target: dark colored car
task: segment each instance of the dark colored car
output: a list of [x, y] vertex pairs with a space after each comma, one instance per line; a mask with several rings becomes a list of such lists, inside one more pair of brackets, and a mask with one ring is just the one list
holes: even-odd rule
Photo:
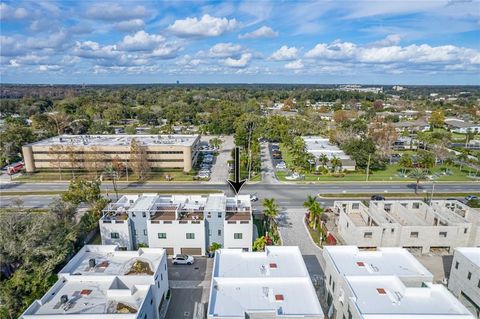
[[371, 196], [371, 200], [376, 201], [385, 200], [385, 197], [381, 195], [376, 194]]

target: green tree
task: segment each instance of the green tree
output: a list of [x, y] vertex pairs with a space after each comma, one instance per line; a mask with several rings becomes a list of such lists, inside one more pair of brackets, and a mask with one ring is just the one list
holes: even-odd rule
[[100, 181], [96, 180], [92, 181], [88, 181], [83, 179], [78, 178], [71, 181], [68, 189], [62, 196], [62, 200], [77, 205], [83, 202], [88, 204], [90, 206], [94, 205], [96, 201], [97, 201], [101, 198]]
[[104, 171], [104, 176], [105, 176], [109, 177], [112, 181], [112, 185], [115, 193], [116, 194], [116, 198], [118, 201], [118, 196], [117, 181], [119, 177], [119, 173], [114, 165], [109, 165], [111, 166], [106, 167]]
[[306, 210], [310, 210], [310, 209], [316, 202], [316, 196], [314, 196], [308, 195], [306, 200], [303, 204], [304, 207], [308, 209]]
[[330, 161], [332, 167], [332, 171], [335, 172], [336, 172], [339, 167], [341, 170], [342, 165], [342, 161], [337, 156], [333, 156], [331, 160]]
[[443, 111], [439, 110], [437, 110], [432, 112], [430, 118], [429, 122], [432, 127], [435, 128], [439, 128], [443, 127], [445, 119], [445, 117]]
[[411, 170], [408, 176], [411, 178], [415, 179], [416, 183], [415, 192], [417, 195], [419, 185], [421, 180], [426, 180], [428, 175], [428, 170], [420, 168], [415, 168]]
[[252, 249], [255, 251], [264, 251], [267, 244], [267, 238], [264, 236], [262, 236], [258, 238], [253, 242]]
[[275, 220], [278, 215], [279, 211], [279, 208], [274, 198], [268, 199], [270, 198], [265, 198], [262, 203], [264, 208], [263, 213], [264, 213], [264, 217], [268, 225], [268, 229], [271, 229], [275, 224]]
[[418, 156], [417, 161], [423, 168], [429, 169], [435, 166], [435, 156], [432, 152], [419, 150], [418, 152]]
[[403, 170], [403, 174], [405, 174], [406, 170], [411, 168], [413, 165], [413, 160], [411, 155], [407, 153], [403, 153], [399, 161], [399, 165], [401, 166]]
[[148, 161], [147, 156], [146, 148], [135, 138], [131, 139], [130, 154], [130, 166], [133, 172], [137, 175], [139, 180], [142, 181], [146, 179], [147, 175], [150, 170], [150, 166]]

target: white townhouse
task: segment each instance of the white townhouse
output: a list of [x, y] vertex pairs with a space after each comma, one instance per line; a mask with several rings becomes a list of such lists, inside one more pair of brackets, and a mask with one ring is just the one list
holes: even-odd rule
[[99, 222], [101, 235], [103, 244], [116, 244], [128, 250], [144, 246], [165, 248], [168, 254], [178, 254], [205, 255], [212, 244], [217, 243], [224, 248], [238, 248], [248, 251], [252, 250], [253, 230], [253, 221], [250, 197], [246, 195], [239, 195], [235, 197], [228, 197], [222, 194], [212, 194], [207, 196], [193, 195], [173, 195], [169, 196], [153, 194], [144, 194], [140, 195], [124, 195], [116, 202], [109, 204], [103, 212], [103, 215]]
[[246, 252], [240, 249], [221, 249], [216, 251], [213, 267], [209, 301], [207, 313], [209, 319], [277, 319], [286, 318], [323, 319], [324, 315], [314, 288], [299, 248], [295, 246], [267, 246], [264, 252]]
[[448, 283], [448, 287], [457, 298], [478, 318], [480, 318], [480, 248], [476, 247], [461, 247], [455, 249], [454, 257]]
[[116, 245], [86, 245], [76, 254], [58, 274], [58, 280], [42, 298], [33, 302], [20, 317], [20, 319], [45, 319], [49, 318], [68, 319], [161, 319], [160, 310], [165, 301], [169, 287], [167, 268], [167, 256], [164, 249], [141, 248], [137, 251], [120, 251]]
[[379, 248], [374, 251], [363, 251], [354, 246], [328, 246], [324, 248], [323, 255], [326, 263], [325, 270], [325, 294], [329, 318], [336, 319], [458, 319], [474, 319], [473, 315], [442, 285], [432, 283], [433, 275], [404, 248]]

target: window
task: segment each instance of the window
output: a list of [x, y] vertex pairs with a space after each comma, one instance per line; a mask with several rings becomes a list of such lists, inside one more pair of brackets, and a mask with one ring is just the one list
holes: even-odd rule
[[472, 273], [470, 272], [468, 272], [467, 277], [468, 281], [469, 280], [471, 279]]
[[464, 230], [464, 234], [466, 234], [468, 230], [466, 227]]
[[220, 211], [218, 214], [218, 218], [222, 218], [222, 213]]
[[334, 294], [335, 290], [335, 282], [333, 282], [332, 285], [332, 291]]
[[218, 233], [218, 236], [221, 236], [222, 234], [222, 232], [220, 228], [217, 233]]
[[372, 232], [365, 232], [364, 234], [364, 238], [372, 238]]
[[455, 264], [455, 269], [458, 269], [459, 268], [459, 264], [458, 260]]
[[142, 212], [142, 217], [145, 218], [146, 216], [146, 212]]
[[195, 234], [193, 233], [186, 233], [186, 239], [195, 239]]
[[136, 217], [135, 213], [133, 213], [131, 214], [134, 219]]
[[358, 210], [359, 208], [359, 203], [353, 203], [352, 206], [353, 211], [354, 210]]
[[166, 239], [167, 237], [166, 233], [158, 233], [158, 238], [161, 239]]
[[111, 235], [111, 239], [118, 239], [119, 237], [119, 233], [115, 232], [112, 232]]
[[163, 274], [161, 274], [161, 281], [163, 281]]
[[439, 232], [439, 236], [445, 238], [447, 237], [447, 232]]
[[243, 238], [243, 234], [241, 233], [234, 233], [234, 239], [242, 239]]
[[144, 228], [143, 233], [146, 237], [147, 233], [147, 230], [145, 229]]
[[420, 203], [413, 203], [412, 206], [413, 209], [419, 209], [420, 207]]
[[419, 237], [419, 233], [417, 232], [411, 232], [410, 234], [410, 238], [418, 238]]

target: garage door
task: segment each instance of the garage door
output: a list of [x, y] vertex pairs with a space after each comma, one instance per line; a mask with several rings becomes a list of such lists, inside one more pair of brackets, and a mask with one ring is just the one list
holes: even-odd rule
[[167, 255], [174, 255], [174, 248], [166, 247], [168, 248], [164, 248], [166, 251]]
[[192, 255], [202, 255], [202, 253], [201, 248], [181, 248], [181, 254]]

